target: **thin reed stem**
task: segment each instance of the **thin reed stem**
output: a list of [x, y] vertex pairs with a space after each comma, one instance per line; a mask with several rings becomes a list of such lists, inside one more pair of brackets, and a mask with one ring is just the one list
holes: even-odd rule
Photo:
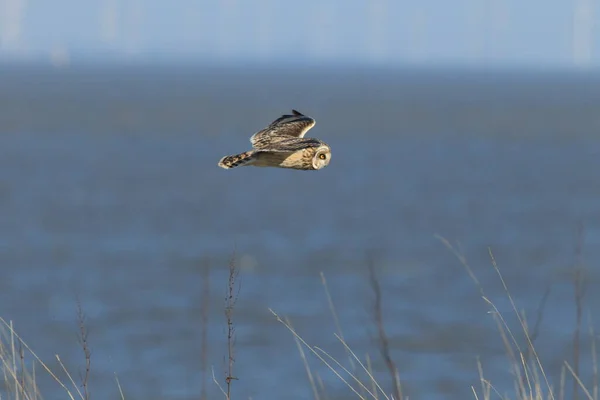
[[239, 293], [240, 287], [237, 283], [237, 279], [239, 272], [235, 264], [235, 252], [231, 258], [229, 265], [229, 270], [227, 292], [225, 303], [225, 313], [227, 324], [227, 349], [228, 357], [226, 383], [226, 396], [227, 400], [231, 400], [232, 381], [237, 379], [234, 375], [235, 351], [235, 327], [233, 321], [233, 315], [235, 306]]
[[368, 266], [370, 283], [375, 297], [373, 309], [374, 313], [375, 322], [378, 332], [380, 352], [389, 371], [393, 384], [394, 396], [399, 400], [403, 399], [402, 391], [398, 369], [391, 355], [388, 337], [384, 327], [383, 314], [383, 307], [382, 292], [372, 259], [368, 261]]
[[203, 288], [201, 304], [201, 317], [202, 321], [201, 334], [201, 364], [202, 384], [200, 396], [200, 400], [207, 400], [208, 369], [208, 336], [210, 296], [210, 264], [208, 261], [203, 264]]
[[90, 400], [90, 395], [88, 385], [90, 375], [91, 367], [91, 352], [89, 348], [88, 341], [88, 331], [86, 327], [86, 317], [83, 311], [81, 303], [79, 299], [77, 299], [77, 317], [79, 332], [79, 342], [81, 346], [85, 359], [85, 370], [82, 378], [81, 379], [81, 385], [83, 389], [83, 396], [82, 396], [84, 400]]

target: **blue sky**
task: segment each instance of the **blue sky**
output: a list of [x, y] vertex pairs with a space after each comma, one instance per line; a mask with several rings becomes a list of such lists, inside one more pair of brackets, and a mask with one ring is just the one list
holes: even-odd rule
[[379, 64], [464, 64], [469, 65], [598, 66], [600, 45], [600, 0], [558, 0], [550, 2], [539, 0], [404, 0], [347, 0], [343, 1], [231, 0], [212, 1], [172, 0], [0, 0], [0, 60], [25, 56], [70, 58], [88, 56], [110, 59], [132, 59], [152, 56], [169, 60], [189, 60], [212, 62], [336, 62]]

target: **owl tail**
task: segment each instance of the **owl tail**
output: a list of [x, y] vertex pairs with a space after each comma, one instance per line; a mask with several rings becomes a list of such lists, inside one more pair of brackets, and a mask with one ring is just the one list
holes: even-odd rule
[[225, 169], [229, 169], [241, 166], [248, 165], [255, 158], [251, 157], [256, 153], [252, 150], [235, 155], [225, 156], [219, 161], [218, 166]]

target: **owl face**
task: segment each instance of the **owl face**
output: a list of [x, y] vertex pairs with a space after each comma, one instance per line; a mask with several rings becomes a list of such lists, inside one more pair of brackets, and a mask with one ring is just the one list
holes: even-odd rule
[[315, 170], [319, 170], [327, 166], [331, 159], [331, 152], [330, 148], [326, 145], [321, 145], [323, 146], [318, 147], [312, 159], [312, 164]]

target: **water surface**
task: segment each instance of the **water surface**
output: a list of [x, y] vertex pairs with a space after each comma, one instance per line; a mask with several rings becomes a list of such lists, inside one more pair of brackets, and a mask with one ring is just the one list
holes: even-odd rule
[[[586, 301], [593, 318], [597, 302], [598, 271], [595, 265], [600, 251], [600, 113], [600, 79], [586, 75], [445, 71], [346, 70], [315, 69], [282, 71], [186, 68], [89, 68], [58, 70], [29, 67], [4, 67], [0, 81], [0, 313], [51, 366], [57, 353], [74, 372], [85, 362], [77, 340], [76, 300], [79, 296], [86, 313], [92, 356], [92, 397], [117, 398], [116, 372], [128, 398], [197, 399], [203, 385], [201, 340], [205, 268], [210, 267], [209, 360], [219, 378], [223, 376], [226, 345], [223, 309], [228, 263], [234, 252], [242, 286], [234, 318], [237, 325], [235, 397], [307, 399], [312, 393], [292, 336], [268, 311], [269, 307], [288, 317], [306, 340], [344, 358], [319, 274], [325, 274], [347, 341], [360, 356], [370, 352], [380, 381], [389, 388], [389, 378], [376, 346], [367, 265], [371, 261], [381, 277], [386, 327], [406, 391], [411, 398], [469, 398], [471, 385], [479, 385], [476, 361], [481, 360], [487, 376], [502, 392], [513, 390], [505, 353], [494, 323], [467, 272], [435, 235], [439, 234], [461, 248], [487, 292], [515, 330], [519, 329], [489, 259], [490, 246], [519, 306], [535, 321], [536, 309], [547, 287], [551, 288], [536, 344], [552, 381], [557, 385], [563, 359], [570, 360], [574, 313], [573, 294], [568, 272], [579, 261], [588, 267]], [[247, 168], [226, 171], [215, 166], [221, 156], [249, 149], [249, 136], [292, 107], [318, 120], [310, 134], [332, 145], [331, 166], [318, 172]], [[346, 398], [351, 393], [314, 358], [310, 364], [322, 377], [332, 398]], [[61, 397], [61, 388], [38, 373], [45, 398]], [[587, 343], [582, 364], [586, 378], [590, 373]], [[207, 390], [211, 398], [220, 394], [209, 378]], [[584, 226], [583, 240], [577, 236], [580, 224]]]

